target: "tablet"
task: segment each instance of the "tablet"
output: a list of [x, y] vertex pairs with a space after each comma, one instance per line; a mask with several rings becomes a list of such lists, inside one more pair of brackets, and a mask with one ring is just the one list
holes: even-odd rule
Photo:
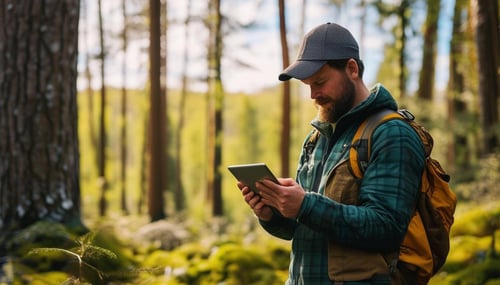
[[273, 181], [275, 183], [279, 184], [277, 179], [269, 169], [265, 163], [256, 163], [254, 164], [248, 164], [236, 165], [228, 166], [228, 170], [235, 176], [237, 180], [242, 182], [250, 188], [254, 192], [258, 194], [258, 190], [255, 186], [256, 182], [266, 179]]

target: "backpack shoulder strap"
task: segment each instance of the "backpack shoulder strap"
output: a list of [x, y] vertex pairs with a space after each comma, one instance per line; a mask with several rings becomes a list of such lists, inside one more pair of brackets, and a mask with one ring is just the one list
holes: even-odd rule
[[399, 112], [388, 109], [383, 109], [371, 115], [364, 121], [359, 126], [352, 140], [349, 156], [349, 167], [351, 172], [356, 179], [361, 179], [368, 164], [370, 155], [371, 136], [375, 129], [381, 124], [389, 120], [396, 119], [400, 119], [405, 120], [406, 118]]

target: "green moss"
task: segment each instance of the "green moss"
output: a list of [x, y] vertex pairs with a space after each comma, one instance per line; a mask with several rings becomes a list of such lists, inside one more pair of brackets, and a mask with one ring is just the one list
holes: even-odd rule
[[497, 227], [500, 223], [500, 203], [496, 202], [491, 203], [487, 203], [476, 209], [470, 210], [460, 216], [460, 219], [456, 219], [456, 220], [452, 227], [451, 234], [455, 236], [463, 235], [486, 236], [491, 234], [493, 228]]
[[67, 281], [71, 280], [71, 276], [63, 272], [44, 272], [46, 273], [32, 274], [27, 276], [24, 278], [30, 280], [29, 284], [34, 285], [57, 285], [62, 284], [66, 281]]
[[490, 280], [500, 278], [500, 259], [487, 259], [483, 262], [482, 262], [468, 266], [467, 268], [455, 274], [449, 274], [451, 275], [446, 279], [448, 284], [458, 285], [465, 284], [484, 284]]

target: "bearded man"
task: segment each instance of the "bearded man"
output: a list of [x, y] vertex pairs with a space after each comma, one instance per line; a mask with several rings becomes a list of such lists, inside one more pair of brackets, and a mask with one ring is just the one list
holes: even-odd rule
[[257, 183], [258, 195], [242, 183], [237, 182], [245, 200], [254, 212], [263, 228], [272, 235], [282, 239], [292, 240], [291, 260], [287, 285], [309, 284], [313, 285], [332, 284], [391, 284], [391, 267], [385, 253], [397, 252], [407, 230], [418, 194], [425, 157], [422, 143], [417, 135], [408, 124], [400, 120], [390, 120], [380, 125], [372, 134], [370, 161], [361, 180], [354, 179], [349, 170], [349, 154], [353, 137], [360, 124], [369, 116], [383, 109], [398, 110], [397, 103], [386, 89], [380, 84], [368, 89], [363, 80], [364, 65], [359, 56], [359, 47], [351, 33], [342, 26], [332, 23], [326, 23], [315, 28], [305, 35], [296, 60], [279, 75], [281, 82], [294, 78], [310, 87], [310, 95], [318, 110], [318, 115], [312, 122], [313, 129], [305, 139], [299, 161], [296, 178], [278, 178], [279, 185], [265, 179]]

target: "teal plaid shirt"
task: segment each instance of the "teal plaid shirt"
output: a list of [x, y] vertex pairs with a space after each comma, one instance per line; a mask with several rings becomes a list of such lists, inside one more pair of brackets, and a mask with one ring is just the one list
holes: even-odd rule
[[[323, 195], [330, 172], [335, 166], [348, 158], [348, 149], [357, 127], [369, 114], [380, 108], [386, 108], [397, 110], [397, 104], [388, 91], [382, 85], [376, 85], [367, 99], [344, 116], [334, 125], [313, 121], [312, 125], [321, 133], [313, 149], [307, 150], [307, 138], [300, 158], [297, 173], [297, 182], [307, 191], [297, 219], [288, 219], [276, 214], [270, 222], [259, 221], [265, 230], [276, 237], [292, 241], [291, 261], [289, 269], [289, 278], [286, 284], [290, 285], [309, 284], [313, 285], [332, 284], [328, 276], [328, 240], [363, 250], [384, 252], [396, 250], [405, 235], [417, 194], [425, 159], [422, 145], [417, 135], [408, 124], [399, 120], [388, 121], [375, 130], [372, 138], [371, 161], [365, 172], [360, 189], [359, 206], [340, 204]], [[371, 282], [343, 282], [347, 284], [375, 284]]]

